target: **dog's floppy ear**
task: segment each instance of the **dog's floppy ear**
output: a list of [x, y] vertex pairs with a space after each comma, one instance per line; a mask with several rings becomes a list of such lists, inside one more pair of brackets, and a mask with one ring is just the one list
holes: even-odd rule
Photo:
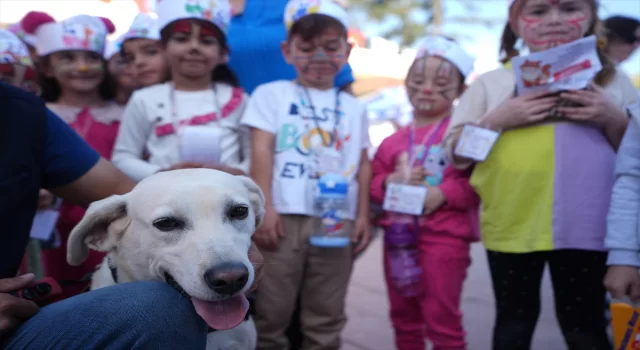
[[80, 223], [74, 228], [69, 237], [67, 247], [67, 262], [73, 266], [79, 266], [88, 256], [89, 248], [99, 251], [107, 252], [113, 249], [130, 223], [130, 219], [127, 215], [126, 200], [126, 195], [114, 195], [105, 199], [94, 202], [90, 205]]
[[265, 213], [265, 198], [263, 193], [259, 186], [250, 178], [245, 176], [238, 176], [243, 182], [245, 186], [250, 192], [250, 199], [252, 207], [256, 217], [255, 228], [257, 229], [260, 225], [264, 217]]

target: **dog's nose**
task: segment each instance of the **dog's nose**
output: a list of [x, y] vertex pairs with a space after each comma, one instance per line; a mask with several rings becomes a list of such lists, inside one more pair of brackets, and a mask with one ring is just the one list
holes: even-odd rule
[[226, 263], [208, 269], [204, 275], [204, 279], [207, 285], [215, 292], [222, 295], [231, 295], [241, 290], [247, 284], [249, 277], [249, 270], [243, 263]]

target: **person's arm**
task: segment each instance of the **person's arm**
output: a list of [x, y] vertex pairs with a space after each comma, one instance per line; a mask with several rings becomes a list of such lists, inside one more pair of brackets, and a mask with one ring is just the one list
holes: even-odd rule
[[370, 212], [370, 189], [372, 177], [372, 170], [371, 163], [368, 157], [368, 153], [367, 149], [363, 149], [361, 153], [357, 176], [357, 182], [359, 187], [357, 217], [365, 217], [368, 219]]
[[630, 122], [619, 149], [615, 168], [616, 180], [613, 188], [611, 202], [607, 222], [607, 233], [605, 239], [605, 245], [609, 250], [607, 265], [640, 266], [640, 241], [638, 235], [638, 216], [640, 212], [640, 129], [638, 125], [638, 120], [634, 118]]
[[444, 146], [449, 158], [457, 169], [465, 169], [470, 167], [474, 162], [473, 160], [457, 156], [454, 152], [460, 136], [465, 125], [478, 122], [484, 117], [487, 111], [487, 94], [484, 84], [479, 78], [467, 88], [459, 100], [453, 111], [450, 124], [444, 140]]
[[394, 172], [395, 168], [391, 153], [388, 151], [390, 138], [386, 138], [378, 148], [371, 164], [372, 174], [372, 178], [370, 182], [370, 197], [372, 201], [377, 204], [382, 205], [385, 197], [386, 186], [385, 185], [387, 177]]
[[251, 161], [250, 172], [251, 177], [263, 191], [266, 205], [270, 207], [272, 203], [273, 160], [275, 145], [275, 135], [267, 131], [261, 130], [253, 127], [251, 132], [252, 146], [252, 152], [253, 156]]
[[250, 175], [262, 190], [265, 196], [265, 202], [267, 207], [272, 206], [272, 195], [271, 191], [273, 176], [273, 160], [275, 149], [277, 106], [277, 101], [279, 101], [278, 88], [272, 84], [258, 86], [250, 98], [244, 113], [242, 123], [251, 129], [251, 158], [249, 170]]
[[94, 201], [99, 200], [114, 194], [121, 194], [129, 192], [135, 184], [125, 175], [99, 156], [97, 152], [84, 142], [77, 133], [51, 111], [47, 111], [47, 143], [43, 165], [43, 187], [48, 189], [56, 195], [79, 205], [86, 206]]
[[159, 166], [149, 163], [143, 159], [146, 142], [150, 137], [152, 130], [152, 124], [145, 114], [141, 100], [134, 94], [124, 111], [120, 128], [113, 152], [112, 163], [135, 181], [138, 182], [147, 177], [161, 170]]
[[446, 202], [445, 206], [454, 209], [467, 209], [479, 205], [479, 197], [469, 182], [469, 178], [473, 169], [460, 170], [450, 166], [444, 171], [442, 183], [438, 186], [446, 198]]

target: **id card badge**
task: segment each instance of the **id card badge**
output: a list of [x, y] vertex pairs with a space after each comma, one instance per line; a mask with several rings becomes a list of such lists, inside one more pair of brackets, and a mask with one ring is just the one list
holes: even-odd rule
[[220, 145], [221, 131], [218, 127], [202, 126], [186, 126], [179, 129], [180, 149], [180, 158], [182, 162], [195, 162], [207, 165], [216, 165], [220, 163]]
[[323, 148], [318, 156], [318, 171], [321, 175], [324, 174], [343, 174], [343, 163], [342, 165], [343, 158], [341, 153], [337, 150], [328, 148]]
[[499, 136], [498, 132], [473, 125], [465, 125], [454, 153], [459, 156], [472, 159], [476, 161], [484, 161], [487, 157]]
[[388, 211], [412, 215], [420, 216], [423, 212], [424, 204], [427, 194], [427, 187], [419, 186], [414, 186], [403, 184], [392, 183], [387, 185], [387, 187], [383, 204], [383, 210]]

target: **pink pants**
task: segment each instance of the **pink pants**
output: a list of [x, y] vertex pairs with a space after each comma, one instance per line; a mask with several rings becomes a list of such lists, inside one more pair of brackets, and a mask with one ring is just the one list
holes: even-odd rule
[[462, 314], [460, 310], [461, 295], [467, 269], [470, 264], [469, 243], [459, 240], [448, 240], [444, 242], [422, 241], [419, 246], [421, 263], [423, 271], [423, 296], [407, 298], [398, 293], [391, 281], [387, 253], [385, 247], [385, 276], [390, 304], [390, 316], [395, 332], [396, 346], [398, 350], [425, 350], [425, 336], [432, 343], [434, 350], [462, 350], [466, 349], [465, 334], [462, 324]]

